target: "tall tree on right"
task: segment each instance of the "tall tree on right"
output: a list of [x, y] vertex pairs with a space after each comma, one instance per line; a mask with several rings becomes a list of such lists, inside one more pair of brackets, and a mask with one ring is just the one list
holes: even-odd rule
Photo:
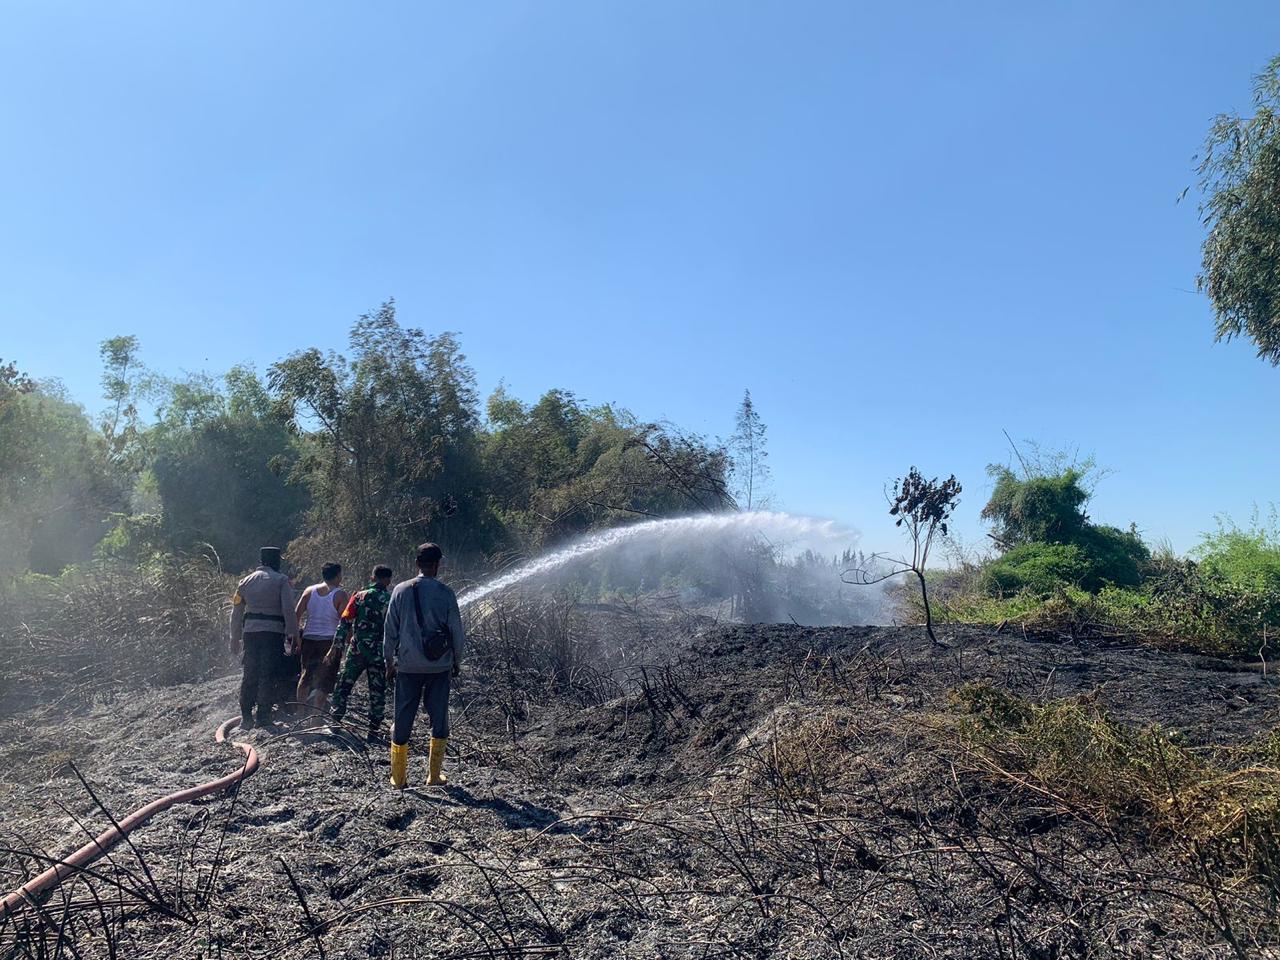
[[1216, 316], [1216, 337], [1223, 340], [1245, 335], [1254, 342], [1260, 357], [1280, 366], [1280, 55], [1253, 80], [1253, 117], [1221, 114], [1213, 122], [1198, 166], [1202, 220], [1208, 231], [1202, 247], [1203, 262], [1197, 285], [1210, 296]]
[[735, 431], [729, 441], [728, 448], [733, 461], [732, 475], [734, 483], [734, 494], [739, 506], [748, 511], [766, 506], [768, 501], [767, 486], [771, 471], [767, 464], [766, 427], [755, 406], [749, 390], [745, 390], [736, 417]]

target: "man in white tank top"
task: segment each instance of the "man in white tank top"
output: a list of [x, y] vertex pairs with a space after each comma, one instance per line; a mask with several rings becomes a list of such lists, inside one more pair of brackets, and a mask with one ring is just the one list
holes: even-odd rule
[[322, 716], [327, 713], [329, 696], [336, 680], [336, 672], [326, 660], [339, 623], [341, 614], [348, 600], [347, 592], [341, 589], [342, 569], [340, 564], [331, 562], [324, 565], [322, 572], [323, 581], [306, 588], [297, 603], [296, 612], [298, 620], [302, 623], [301, 672], [296, 694], [298, 703], [313, 705]]

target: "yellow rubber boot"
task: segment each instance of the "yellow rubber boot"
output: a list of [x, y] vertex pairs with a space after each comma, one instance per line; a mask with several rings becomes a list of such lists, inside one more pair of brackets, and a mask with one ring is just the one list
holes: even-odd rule
[[447, 779], [442, 772], [442, 768], [446, 752], [447, 738], [431, 738], [430, 742], [429, 763], [429, 778], [427, 782], [427, 786], [442, 786], [447, 784]]
[[394, 789], [404, 789], [407, 784], [407, 769], [409, 753], [409, 744], [400, 745], [392, 743], [390, 749], [391, 768], [390, 783]]

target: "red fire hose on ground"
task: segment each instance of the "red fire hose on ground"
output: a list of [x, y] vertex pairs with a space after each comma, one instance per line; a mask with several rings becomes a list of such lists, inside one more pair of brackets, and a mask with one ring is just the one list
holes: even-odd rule
[[[260, 763], [258, 753], [252, 745], [242, 742], [233, 742], [246, 756], [242, 767], [218, 779], [161, 797], [138, 809], [82, 847], [9, 894], [0, 903], [0, 918], [6, 917], [23, 906], [35, 902], [40, 896], [56, 887], [68, 876], [86, 867], [103, 856], [135, 829], [159, 813], [179, 803], [186, 803], [234, 786], [257, 771]], [[215, 735], [216, 743], [226, 742], [232, 729], [239, 725], [239, 718], [233, 718], [219, 725]]]

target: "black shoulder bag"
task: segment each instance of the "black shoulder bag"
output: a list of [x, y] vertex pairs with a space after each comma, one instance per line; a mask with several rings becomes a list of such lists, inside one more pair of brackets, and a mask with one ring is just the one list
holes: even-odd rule
[[426, 629], [421, 604], [420, 591], [421, 579], [413, 586], [414, 602], [417, 625], [423, 641], [423, 648], [427, 660], [433, 662], [442, 658], [452, 648], [452, 634], [447, 622], [441, 624], [439, 628], [429, 634]]

